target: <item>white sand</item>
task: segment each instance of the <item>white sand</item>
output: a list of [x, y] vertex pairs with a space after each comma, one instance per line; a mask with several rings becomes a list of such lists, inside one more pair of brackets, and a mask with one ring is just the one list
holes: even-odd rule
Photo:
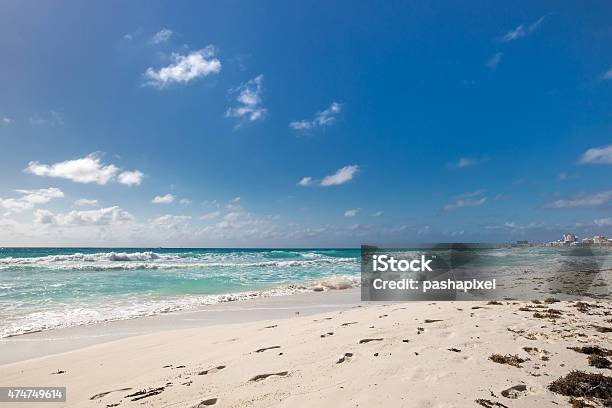
[[[44, 403], [45, 407], [61, 406], [78, 407], [142, 406], [161, 407], [195, 407], [203, 401], [216, 398], [215, 407], [259, 407], [263, 406], [310, 407], [383, 407], [479, 407], [474, 400], [482, 398], [511, 407], [529, 407], [568, 406], [568, 398], [546, 390], [549, 383], [574, 369], [609, 374], [610, 370], [602, 370], [587, 366], [587, 355], [568, 350], [567, 346], [596, 345], [611, 347], [611, 333], [598, 333], [592, 325], [610, 326], [612, 302], [606, 301], [589, 313], [581, 312], [569, 301], [546, 306], [563, 311], [559, 319], [535, 318], [532, 311], [518, 311], [528, 302], [505, 302], [501, 305], [488, 305], [484, 302], [421, 302], [367, 306], [307, 316], [175, 330], [130, 337], [60, 354], [0, 366], [0, 384], [7, 386], [67, 386], [68, 404]], [[494, 353], [515, 354], [528, 360], [517, 367], [495, 363], [487, 358]], [[501, 391], [522, 383], [527, 389], [515, 400], [502, 396]], [[126, 396], [139, 390], [161, 388], [160, 393], [135, 401]], [[535, 347], [544, 352], [529, 354], [522, 347]], [[251, 380], [258, 375], [280, 373], [258, 381]], [[109, 392], [92, 400], [93, 395]], [[426, 318], [440, 321], [425, 323]], [[360, 344], [365, 338], [374, 340]]]

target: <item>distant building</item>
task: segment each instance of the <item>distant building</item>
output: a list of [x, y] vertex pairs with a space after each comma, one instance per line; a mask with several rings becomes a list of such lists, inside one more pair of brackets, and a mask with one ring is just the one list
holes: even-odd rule
[[577, 236], [573, 234], [569, 233], [567, 233], [563, 235], [563, 242], [566, 243], [570, 243], [577, 242]]
[[602, 236], [594, 236], [593, 239], [592, 238], [594, 244], [608, 244], [609, 242], [609, 241], [606, 237]]

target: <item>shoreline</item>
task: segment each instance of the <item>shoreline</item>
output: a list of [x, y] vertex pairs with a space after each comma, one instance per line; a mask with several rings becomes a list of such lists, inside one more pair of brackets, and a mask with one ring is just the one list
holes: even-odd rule
[[[238, 321], [192, 328], [178, 328], [119, 339], [54, 355], [2, 365], [0, 381], [5, 386], [66, 386], [69, 407], [191, 407], [220, 406], [238, 407], [269, 406], [306, 407], [327, 405], [340, 407], [369, 406], [478, 406], [477, 400], [503, 404], [481, 406], [544, 407], [568, 406], [568, 397], [551, 392], [548, 387], [552, 382], [574, 370], [609, 376], [609, 370], [590, 366], [585, 353], [568, 348], [586, 346], [609, 347], [612, 305], [609, 301], [557, 301], [553, 303], [518, 301], [487, 302], [483, 301], [419, 302], [354, 305], [344, 304], [345, 308], [309, 314], [312, 299], [304, 299], [302, 304], [284, 308], [265, 307], [265, 311], [276, 310], [279, 316], [257, 321]], [[499, 358], [494, 355], [517, 356], [518, 365]], [[65, 403], [46, 403], [50, 407], [65, 407]], [[318, 299], [328, 294], [313, 293]], [[344, 292], [350, 300], [355, 294]]]
[[0, 366], [7, 364], [73, 351], [82, 348], [130, 337], [167, 331], [196, 328], [238, 323], [246, 323], [274, 319], [284, 319], [294, 317], [296, 312], [304, 316], [330, 311], [345, 310], [361, 304], [359, 287], [321, 292], [310, 291], [282, 295], [223, 302], [190, 309], [120, 320], [98, 322], [26, 333], [0, 339]]

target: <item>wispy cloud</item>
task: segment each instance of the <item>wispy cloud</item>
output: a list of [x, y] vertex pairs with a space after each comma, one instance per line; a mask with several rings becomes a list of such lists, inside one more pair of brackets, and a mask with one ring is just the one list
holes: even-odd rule
[[34, 215], [34, 219], [36, 223], [55, 226], [66, 227], [91, 226], [106, 226], [125, 223], [134, 220], [134, 217], [129, 213], [114, 205], [113, 207], [103, 208], [97, 210], [79, 211], [73, 211], [63, 214], [55, 214], [48, 210], [40, 209], [35, 211]]
[[602, 79], [607, 80], [612, 80], [612, 68], [611, 68], [603, 74], [602, 75]]
[[308, 177], [304, 177], [296, 184], [299, 186], [305, 187], [310, 186], [314, 184], [312, 177]]
[[608, 217], [606, 218], [595, 219], [594, 221], [593, 221], [596, 226], [603, 227], [612, 227], [612, 218]]
[[212, 211], [214, 212], [207, 213], [201, 216], [200, 219], [205, 220], [211, 220], [217, 218], [221, 215], [221, 212], [219, 211]]
[[14, 123], [14, 120], [8, 117], [3, 117], [2, 119], [2, 123], [7, 124], [7, 125], [10, 124]]
[[94, 206], [98, 205], [98, 200], [92, 199], [87, 199], [83, 198], [75, 201], [74, 204], [76, 206]]
[[[104, 164], [99, 156], [95, 154], [91, 154], [85, 157], [61, 162], [50, 165], [40, 163], [36, 161], [31, 161], [24, 171], [31, 174], [44, 177], [62, 178], [85, 184], [92, 183], [103, 185], [114, 179], [116, 175], [120, 172], [120, 168], [112, 164]], [[120, 174], [117, 181], [123, 184], [130, 185], [138, 185], [142, 179], [143, 175], [139, 170], [127, 171]]]
[[226, 117], [233, 118], [237, 118], [239, 121], [236, 127], [239, 127], [247, 123], [256, 121], [261, 119], [265, 116], [267, 109], [263, 107], [262, 95], [264, 75], [260, 75], [251, 80], [242, 84], [238, 87], [230, 90], [230, 93], [237, 93], [236, 101], [238, 102], [237, 106], [229, 108], [226, 112]]
[[152, 200], [152, 203], [157, 204], [168, 204], [172, 203], [175, 199], [175, 196], [169, 193], [168, 194], [155, 196]]
[[46, 115], [42, 115], [36, 114], [32, 115], [29, 119], [29, 123], [34, 126], [63, 126], [65, 123], [63, 116], [59, 111], [52, 110]]
[[145, 85], [151, 86], [160, 89], [166, 88], [168, 86], [175, 83], [185, 84], [200, 78], [219, 73], [222, 67], [221, 61], [216, 56], [217, 51], [214, 46], [210, 45], [205, 48], [197, 51], [193, 51], [185, 55], [174, 53], [172, 55], [174, 63], [156, 70], [150, 66], [145, 72], [144, 75], [146, 79]]
[[172, 30], [167, 28], [163, 28], [152, 36], [150, 40], [151, 44], [158, 44], [167, 42], [172, 36], [173, 35], [173, 31]]
[[612, 143], [611, 145], [595, 148], [590, 148], [579, 158], [578, 163], [581, 164], [612, 164]]
[[558, 200], [545, 204], [543, 208], [558, 209], [583, 208], [595, 208], [603, 206], [610, 202], [612, 199], [612, 191], [601, 191], [603, 192], [589, 193], [581, 193], [571, 198]]
[[353, 178], [359, 170], [359, 165], [349, 165], [337, 170], [334, 174], [324, 177], [320, 184], [320, 185], [325, 187], [330, 186], [340, 185], [348, 182], [353, 179]]
[[534, 22], [530, 24], [523, 23], [512, 29], [508, 31], [502, 36], [501, 41], [506, 42], [517, 40], [526, 36], [532, 33], [538, 29], [547, 16], [548, 15], [544, 15]]
[[319, 127], [325, 127], [333, 124], [336, 119], [336, 116], [340, 113], [342, 109], [342, 105], [334, 101], [326, 110], [320, 111], [316, 113], [313, 119], [309, 120], [303, 120], [291, 122], [288, 127], [298, 131], [303, 131], [308, 130]]
[[65, 197], [63, 191], [57, 188], [51, 187], [51, 188], [32, 190], [28, 190], [20, 189], [15, 191], [22, 195], [17, 198], [10, 198], [4, 199], [0, 198], [0, 208], [4, 208], [6, 210], [14, 212], [20, 212], [26, 210], [32, 209], [34, 206], [47, 203], [53, 199]]
[[456, 162], [448, 164], [450, 168], [460, 169], [477, 165], [482, 163], [486, 161], [488, 159], [480, 158], [461, 157]]
[[377, 211], [373, 213], [370, 215], [373, 217], [380, 217], [385, 214], [384, 213], [383, 211]]
[[447, 204], [443, 207], [444, 211], [448, 211], [461, 208], [470, 207], [477, 207], [483, 205], [487, 201], [488, 197], [483, 195], [484, 193], [483, 189], [477, 191], [464, 193], [455, 197], [455, 200], [451, 203]]
[[156, 218], [152, 220], [152, 225], [157, 228], [166, 229], [182, 229], [187, 227], [187, 223], [193, 218], [187, 215], [177, 215], [167, 214]]
[[503, 56], [503, 52], [497, 52], [490, 57], [485, 64], [487, 68], [494, 69], [498, 66]]
[[344, 217], [354, 217], [359, 213], [360, 209], [358, 208], [354, 209], [350, 209], [345, 211], [344, 213]]

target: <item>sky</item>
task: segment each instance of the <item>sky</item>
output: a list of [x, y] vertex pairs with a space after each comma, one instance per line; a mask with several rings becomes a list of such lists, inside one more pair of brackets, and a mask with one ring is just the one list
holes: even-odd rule
[[362, 243], [550, 241], [569, 231], [583, 237], [612, 234], [612, 5], [606, 1], [470, 2], [265, 1], [101, 2], [7, 0], [0, 3], [0, 246], [355, 247]]

